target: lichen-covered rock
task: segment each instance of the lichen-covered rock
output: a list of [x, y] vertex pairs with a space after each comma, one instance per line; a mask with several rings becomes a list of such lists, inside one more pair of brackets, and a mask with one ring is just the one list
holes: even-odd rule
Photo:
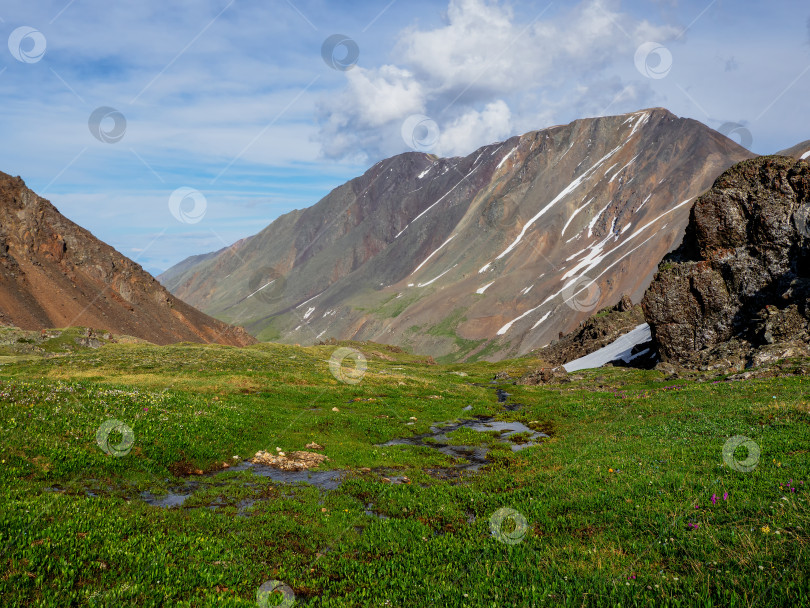
[[768, 352], [799, 353], [806, 349], [808, 321], [810, 317], [810, 223], [810, 164], [783, 157], [763, 157], [739, 163], [721, 175], [710, 190], [695, 201], [682, 245], [665, 259], [641, 302], [644, 314], [663, 360], [703, 369], [740, 368], [753, 365], [766, 355], [755, 354], [766, 345], [785, 344], [792, 348], [768, 348]]
[[259, 464], [273, 467], [285, 471], [297, 471], [306, 470], [317, 467], [323, 462], [329, 460], [325, 455], [313, 452], [303, 451], [295, 451], [288, 455], [281, 453], [277, 455], [264, 451], [258, 451], [251, 461], [255, 464]]

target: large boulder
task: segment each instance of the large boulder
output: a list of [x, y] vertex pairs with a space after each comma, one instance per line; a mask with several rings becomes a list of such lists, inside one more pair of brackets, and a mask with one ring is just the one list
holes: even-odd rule
[[[643, 312], [663, 360], [706, 369], [743, 367], [760, 363], [767, 352], [801, 354], [808, 351], [808, 321], [810, 313], [810, 165], [805, 161], [771, 155], [741, 162], [721, 175], [710, 190], [695, 201], [681, 246], [663, 260], [642, 301]], [[790, 345], [789, 349], [773, 349], [774, 344]]]

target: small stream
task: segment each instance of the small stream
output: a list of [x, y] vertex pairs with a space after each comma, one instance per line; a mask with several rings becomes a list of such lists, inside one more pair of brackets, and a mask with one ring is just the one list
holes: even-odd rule
[[450, 457], [468, 459], [468, 463], [456, 464], [455, 468], [471, 471], [476, 471], [488, 462], [487, 456], [488, 448], [483, 446], [455, 445], [448, 436], [452, 432], [465, 428], [477, 432], [495, 432], [499, 434], [499, 438], [508, 441], [510, 437], [517, 434], [526, 433], [527, 441], [520, 443], [511, 443], [511, 451], [519, 451], [525, 448], [539, 445], [537, 440], [549, 437], [546, 433], [535, 431], [521, 423], [515, 422], [496, 421], [493, 417], [482, 417], [476, 419], [433, 425], [429, 432], [408, 438], [399, 438], [377, 445], [383, 447], [399, 445], [413, 445], [430, 447]]
[[[381, 447], [401, 445], [425, 446], [456, 459], [467, 460], [449, 467], [429, 468], [425, 472], [448, 479], [459, 476], [466, 472], [475, 472], [488, 463], [488, 447], [477, 445], [458, 445], [447, 435], [461, 429], [484, 433], [496, 433], [498, 440], [509, 444], [513, 452], [537, 445], [541, 439], [549, 437], [547, 434], [533, 430], [520, 422], [497, 421], [491, 416], [477, 416], [471, 419], [464, 419], [432, 425], [427, 433], [405, 438], [398, 438], [376, 446]], [[251, 470], [253, 474], [284, 484], [306, 483], [322, 490], [336, 489], [342, 482], [343, 471], [338, 470], [320, 471], [284, 471], [271, 467], [245, 461], [227, 470], [235, 472]], [[141, 492], [141, 499], [148, 504], [164, 508], [182, 508], [184, 504], [202, 485], [198, 478], [189, 478], [182, 486], [174, 488], [164, 495], [155, 495], [149, 492]], [[498, 403], [507, 411], [516, 411], [522, 404], [509, 402], [510, 394], [500, 388], [495, 388]], [[244, 516], [256, 500], [244, 499], [237, 504], [237, 515]], [[403, 483], [399, 477], [391, 476], [385, 480], [395, 483]], [[208, 508], [214, 510], [225, 505], [221, 504], [209, 504]], [[524, 434], [519, 441], [510, 441], [511, 436]], [[473, 406], [467, 406], [462, 410], [470, 411]], [[217, 483], [214, 487], [228, 485], [224, 483]], [[477, 385], [493, 388], [491, 385]]]
[[[378, 447], [401, 445], [416, 445], [429, 447], [454, 458], [466, 459], [468, 463], [457, 464], [453, 468], [459, 470], [476, 471], [489, 462], [487, 458], [488, 448], [483, 446], [456, 445], [448, 435], [453, 432], [464, 428], [478, 432], [496, 432], [501, 440], [508, 441], [513, 435], [525, 433], [525, 441], [511, 443], [511, 451], [519, 451], [525, 448], [538, 445], [540, 439], [549, 438], [547, 434], [533, 430], [520, 422], [497, 421], [492, 417], [477, 416], [473, 419], [464, 419], [453, 422], [441, 423], [431, 426], [429, 432], [408, 438], [399, 438], [379, 445]], [[508, 411], [514, 411], [520, 408], [523, 404], [509, 402], [510, 393], [498, 387], [495, 390], [498, 402]], [[463, 411], [472, 411], [472, 405], [464, 407]], [[477, 384], [473, 385], [493, 388], [489, 385]]]

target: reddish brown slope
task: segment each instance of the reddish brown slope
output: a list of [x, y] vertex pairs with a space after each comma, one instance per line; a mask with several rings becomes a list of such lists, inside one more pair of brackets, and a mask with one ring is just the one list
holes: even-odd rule
[[243, 346], [256, 341], [243, 330], [211, 318], [174, 297], [138, 265], [60, 214], [56, 208], [27, 188], [23, 180], [0, 172], [0, 324], [13, 324], [25, 329], [35, 329], [81, 325], [134, 336], [159, 344], [187, 341]]

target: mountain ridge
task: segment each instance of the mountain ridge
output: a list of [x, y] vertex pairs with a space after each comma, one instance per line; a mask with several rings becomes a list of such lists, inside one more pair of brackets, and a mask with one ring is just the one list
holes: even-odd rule
[[[178, 296], [223, 319], [242, 324], [258, 338], [302, 343], [330, 336], [393, 343], [452, 361], [477, 356], [494, 359], [523, 354], [574, 328], [595, 309], [614, 304], [626, 293], [638, 302], [659, 261], [678, 242], [688, 219], [688, 203], [709, 187], [718, 174], [736, 162], [755, 156], [724, 136], [694, 120], [678, 118], [661, 107], [617, 116], [581, 119], [479, 148], [468, 157], [440, 158], [414, 151], [378, 162], [360, 176], [338, 187], [310, 208], [291, 212], [234, 247], [172, 276], [167, 285]], [[602, 261], [622, 254], [615, 272], [605, 277]]]
[[796, 160], [805, 160], [810, 159], [810, 140], [806, 140], [796, 145], [776, 153], [779, 156], [787, 156], [795, 159]]
[[27, 188], [23, 179], [0, 172], [0, 323], [30, 330], [81, 325], [136, 337], [158, 344], [186, 341], [244, 346], [256, 341], [242, 329], [230, 326], [199, 311], [173, 296], [140, 266], [65, 217], [48, 201]]

